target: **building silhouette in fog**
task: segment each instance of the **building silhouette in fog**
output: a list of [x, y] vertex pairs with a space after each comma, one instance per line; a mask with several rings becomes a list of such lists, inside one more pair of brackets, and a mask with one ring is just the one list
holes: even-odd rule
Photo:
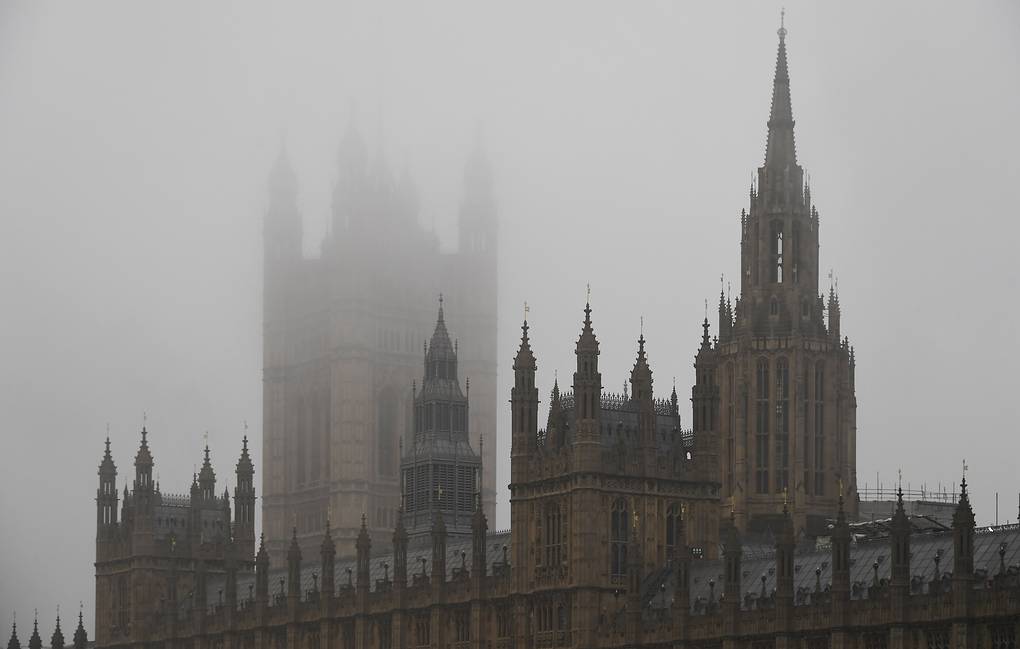
[[[489, 439], [485, 463], [495, 468], [496, 429], [497, 223], [489, 163], [477, 145], [467, 161], [458, 223], [459, 245], [456, 252], [443, 252], [435, 235], [418, 224], [415, 189], [407, 173], [396, 179], [379, 155], [371, 156], [353, 120], [340, 144], [330, 229], [316, 258], [302, 255], [302, 219], [297, 206], [298, 181], [283, 153], [272, 169], [264, 241], [263, 521], [269, 554], [275, 561], [284, 558], [294, 526], [303, 549], [309, 552], [319, 545], [327, 517], [341, 553], [352, 552], [364, 513], [369, 531], [378, 536], [393, 528], [400, 503], [400, 439], [410, 439], [415, 381], [420, 381], [424, 347], [434, 323], [437, 296], [444, 296], [456, 331], [460, 376], [470, 382], [470, 414], [466, 426], [476, 450], [481, 436]], [[494, 516], [495, 470], [484, 476], [482, 499], [487, 516]]]
[[[839, 332], [838, 298], [830, 291], [827, 320], [818, 291], [818, 219], [794, 156], [784, 29], [781, 29], [766, 160], [742, 222], [742, 288], [735, 305], [721, 298], [719, 340], [711, 339], [706, 317], [692, 394], [693, 430], [681, 429], [678, 395], [657, 399], [644, 335], [640, 336], [626, 394], [604, 393], [591, 304], [585, 305], [571, 390], [554, 385], [544, 428], [539, 426], [538, 363], [526, 320], [512, 368], [510, 530], [489, 532], [482, 467], [475, 441], [475, 378], [469, 395], [464, 371], [470, 319], [441, 304], [422, 364], [405, 371], [400, 333], [376, 326], [401, 321], [359, 285], [398, 292], [397, 278], [349, 277], [343, 264], [386, 265], [377, 258], [330, 239], [338, 249], [312, 261], [302, 259], [292, 177], [278, 165], [267, 228], [266, 491], [266, 533], [255, 556], [247, 486], [253, 469], [242, 450], [232, 521], [229, 494], [219, 495], [207, 460], [188, 497], [165, 497], [151, 481], [153, 462], [143, 430], [132, 491], [125, 488], [119, 521], [116, 472], [108, 449], [102, 461], [97, 499], [97, 645], [125, 647], [379, 649], [514, 649], [564, 647], [727, 649], [1015, 648], [1020, 624], [1020, 526], [977, 528], [964, 477], [949, 528], [907, 514], [901, 490], [889, 521], [854, 524], [856, 504], [853, 351]], [[351, 241], [374, 241], [401, 229], [380, 217], [363, 221], [351, 214], [379, 214], [363, 206], [401, 193], [379, 189], [379, 179], [367, 173], [338, 189], [337, 212]], [[377, 433], [390, 412], [406, 413], [405, 448], [387, 446]], [[415, 386], [402, 397], [374, 399], [369, 387], [387, 383], [346, 374], [346, 363], [369, 376]], [[301, 309], [349, 282], [350, 301], [328, 302], [321, 313]], [[353, 135], [343, 149], [364, 170], [364, 157]], [[394, 498], [392, 516], [368, 508], [386, 497]], [[406, 299], [433, 310], [429, 289]], [[411, 249], [423, 239], [414, 234], [393, 244]], [[331, 347], [336, 328], [354, 343]], [[449, 330], [465, 335], [465, 346], [450, 341]], [[300, 512], [287, 533], [285, 515]], [[348, 518], [358, 517], [352, 540]]]

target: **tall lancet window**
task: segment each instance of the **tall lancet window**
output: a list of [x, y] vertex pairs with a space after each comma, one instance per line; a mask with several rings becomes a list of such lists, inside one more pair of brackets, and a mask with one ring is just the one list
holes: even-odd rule
[[824, 406], [825, 372], [823, 361], [818, 361], [815, 367], [814, 396], [814, 459], [815, 481], [814, 490], [816, 495], [825, 495], [825, 467]]
[[789, 423], [790, 419], [789, 392], [789, 372], [788, 361], [784, 358], [780, 358], [777, 363], [776, 374], [776, 457], [776, 492], [783, 492], [789, 488], [789, 467], [790, 463], [789, 452]]
[[680, 521], [681, 511], [679, 503], [672, 503], [667, 510], [666, 516], [665, 539], [666, 560], [671, 560], [676, 558], [676, 554], [677, 546], [681, 543], [680, 532]]
[[783, 283], [783, 262], [784, 248], [783, 229], [781, 221], [773, 221], [771, 228], [771, 236], [770, 236], [772, 264], [771, 279], [773, 283]]
[[769, 373], [768, 360], [763, 358], [758, 361], [756, 376], [757, 390], [756, 413], [756, 443], [755, 447], [756, 487], [757, 493], [768, 493], [769, 417]]
[[626, 501], [622, 498], [616, 500], [613, 505], [611, 515], [610, 545], [611, 577], [618, 580], [626, 576], [627, 565], [627, 549], [629, 525], [628, 507]]

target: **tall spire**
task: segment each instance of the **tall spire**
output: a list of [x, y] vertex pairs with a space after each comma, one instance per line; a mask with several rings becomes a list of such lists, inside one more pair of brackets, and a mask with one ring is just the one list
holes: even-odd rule
[[784, 12], [781, 18], [781, 26], [778, 31], [779, 41], [774, 79], [771, 109], [768, 124], [768, 135], [765, 162], [765, 166], [781, 171], [786, 167], [796, 165], [796, 155], [794, 137], [794, 126], [790, 90], [790, 85], [785, 38], [787, 34]]

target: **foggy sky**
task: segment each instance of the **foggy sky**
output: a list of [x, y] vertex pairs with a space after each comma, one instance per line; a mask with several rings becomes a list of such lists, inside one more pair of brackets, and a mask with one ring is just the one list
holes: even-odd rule
[[[24, 625], [37, 606], [48, 634], [58, 603], [68, 628], [79, 599], [92, 637], [96, 470], [108, 421], [120, 486], [130, 477], [144, 410], [163, 492], [186, 492], [207, 429], [219, 488], [232, 483], [245, 418], [255, 441], [261, 437], [261, 225], [270, 165], [284, 141], [298, 176], [308, 255], [316, 254], [326, 226], [339, 138], [354, 114], [372, 155], [412, 174], [420, 195], [420, 221], [452, 249], [465, 160], [479, 131], [493, 165], [500, 216], [500, 404], [505, 402], [525, 299], [544, 402], [555, 371], [568, 383], [588, 282], [606, 390], [620, 390], [634, 359], [641, 315], [657, 394], [689, 394], [705, 298], [714, 310], [723, 274], [737, 292], [739, 220], [752, 172], [762, 162], [777, 40], [779, 3], [296, 3], [0, 3], [0, 431], [0, 629], [17, 607]], [[1015, 195], [1020, 183], [1020, 8], [1006, 2], [785, 3], [798, 159], [808, 173], [821, 218], [821, 267], [838, 275], [844, 330], [857, 349], [858, 483], [893, 483], [899, 467], [912, 487], [957, 482], [966, 457], [979, 524], [994, 520], [994, 493], [1001, 492], [1000, 520], [1016, 520], [1018, 439], [1015, 367], [1019, 364]], [[508, 411], [501, 404], [499, 484], [509, 478]], [[493, 528], [508, 526], [505, 492]], [[254, 443], [257, 476], [261, 475], [260, 443]]]

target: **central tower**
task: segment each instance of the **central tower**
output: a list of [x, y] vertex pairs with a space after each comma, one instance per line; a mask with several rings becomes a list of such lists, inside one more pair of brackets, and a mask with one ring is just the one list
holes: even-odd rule
[[788, 503], [798, 530], [820, 531], [843, 491], [854, 515], [856, 511], [856, 467], [855, 460], [856, 408], [853, 349], [840, 333], [840, 305], [835, 287], [830, 287], [827, 301], [819, 292], [819, 217], [802, 167], [797, 163], [786, 44], [786, 28], [780, 30], [764, 164], [757, 169], [756, 182], [751, 186], [749, 206], [740, 213], [741, 294], [733, 303], [722, 290], [719, 301], [719, 330], [715, 340], [710, 339], [706, 316], [702, 345], [696, 357], [696, 383], [692, 392], [695, 431], [713, 433], [718, 441], [724, 509], [732, 508], [739, 528], [757, 532], [778, 525], [781, 510]]

